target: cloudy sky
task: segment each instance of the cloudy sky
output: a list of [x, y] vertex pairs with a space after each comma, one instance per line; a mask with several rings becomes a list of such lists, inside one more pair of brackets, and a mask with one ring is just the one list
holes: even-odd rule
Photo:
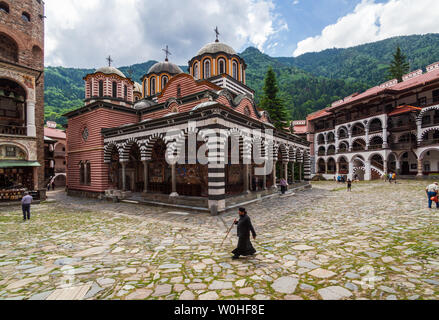
[[400, 35], [439, 33], [439, 0], [203, 0], [46, 0], [46, 65], [95, 68], [105, 64], [105, 57], [111, 54], [117, 67], [153, 60], [164, 60], [164, 54], [161, 49], [168, 45], [172, 53], [171, 61], [184, 66], [204, 44], [215, 40], [214, 27], [219, 26], [220, 40], [230, 45], [240, 52], [251, 45], [272, 56], [296, 56], [308, 52], [319, 51], [329, 48], [343, 48]]

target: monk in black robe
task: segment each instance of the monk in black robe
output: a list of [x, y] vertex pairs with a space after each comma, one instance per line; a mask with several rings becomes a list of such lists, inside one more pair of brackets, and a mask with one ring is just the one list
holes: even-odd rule
[[256, 252], [250, 240], [250, 231], [254, 239], [256, 239], [256, 233], [252, 225], [251, 220], [246, 211], [245, 208], [240, 208], [239, 211], [240, 218], [239, 221], [235, 219], [235, 223], [237, 226], [237, 234], [239, 238], [238, 243], [238, 247], [232, 252], [234, 255], [232, 259], [236, 260], [241, 256], [250, 256], [255, 254]]

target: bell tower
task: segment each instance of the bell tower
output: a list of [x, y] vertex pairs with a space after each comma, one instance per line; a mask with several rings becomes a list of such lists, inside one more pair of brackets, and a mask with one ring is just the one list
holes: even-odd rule
[[42, 166], [34, 168], [33, 182], [35, 191], [44, 188], [44, 45], [44, 2], [40, 0], [0, 0], [0, 145], [7, 143], [18, 146], [25, 151], [27, 161], [37, 162]]

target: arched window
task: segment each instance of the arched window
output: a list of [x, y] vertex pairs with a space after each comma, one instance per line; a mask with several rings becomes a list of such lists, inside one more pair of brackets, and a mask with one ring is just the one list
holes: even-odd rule
[[247, 106], [246, 108], [245, 106], [244, 113], [246, 116], [250, 116], [251, 114], [250, 110]]
[[40, 47], [39, 47], [35, 45], [32, 49], [32, 53], [34, 62], [39, 66], [41, 66], [44, 64], [44, 60], [43, 53]]
[[81, 161], [79, 165], [80, 166], [79, 179], [80, 185], [84, 185], [85, 183], [84, 179], [85, 173], [85, 166], [83, 162]]
[[236, 62], [233, 62], [232, 65], [232, 75], [234, 79], [238, 80], [238, 66]]
[[225, 61], [224, 59], [220, 59], [218, 63], [218, 74], [222, 74], [226, 73], [226, 70], [225, 65], [226, 67]]
[[86, 185], [91, 185], [91, 163], [88, 161], [86, 164], [86, 172], [85, 181]]
[[156, 81], [155, 77], [152, 77], [150, 80], [150, 95], [154, 95], [156, 92]]
[[181, 86], [179, 83], [177, 86], [177, 98], [181, 98]]
[[117, 98], [117, 82], [113, 82], [112, 85], [112, 96], [113, 98]]
[[9, 14], [9, 6], [8, 4], [4, 2], [0, 2], [0, 12], [4, 12], [8, 14]]
[[143, 84], [143, 93], [145, 98], [147, 95], [147, 91], [148, 93], [147, 88], [147, 80], [145, 80]]
[[204, 65], [204, 79], [206, 79], [210, 78], [211, 74], [211, 65], [210, 60], [205, 60]]
[[26, 22], [30, 22], [31, 20], [30, 14], [26, 12], [23, 12], [22, 15], [22, 20]]
[[124, 96], [125, 100], [127, 100], [128, 94], [128, 88], [125, 84], [124, 87]]
[[0, 57], [10, 61], [17, 62], [18, 62], [18, 46], [14, 40], [5, 34], [1, 33], [0, 34]]
[[193, 67], [193, 75], [195, 79], [199, 79], [199, 71], [198, 62], [196, 62]]
[[99, 83], [99, 97], [103, 97], [104, 95], [104, 84], [103, 80], [100, 80]]
[[168, 80], [169, 80], [167, 76], [163, 76], [162, 79], [162, 91], [168, 82]]

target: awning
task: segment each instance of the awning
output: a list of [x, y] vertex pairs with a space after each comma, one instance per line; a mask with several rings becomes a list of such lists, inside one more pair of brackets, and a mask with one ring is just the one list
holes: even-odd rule
[[40, 163], [36, 161], [1, 161], [0, 159], [0, 168], [5, 168], [24, 167], [41, 167]]

